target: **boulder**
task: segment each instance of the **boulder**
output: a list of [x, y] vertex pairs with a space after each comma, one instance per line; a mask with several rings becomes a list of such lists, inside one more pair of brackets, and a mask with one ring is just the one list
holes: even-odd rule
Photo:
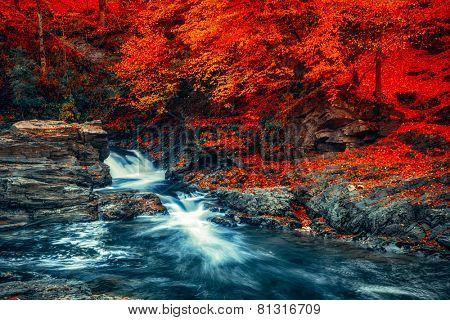
[[211, 219], [211, 222], [226, 227], [235, 227], [239, 224], [245, 224], [257, 227], [260, 227], [272, 230], [294, 230], [302, 227], [301, 223], [295, 218], [285, 217], [281, 217], [270, 215], [257, 215], [257, 216], [246, 213], [238, 212], [231, 210], [223, 216], [216, 216]]
[[416, 101], [417, 97], [417, 93], [414, 91], [410, 92], [397, 92], [395, 95], [397, 99], [401, 104], [406, 105], [410, 105]]
[[433, 108], [437, 106], [441, 103], [438, 97], [433, 97], [435, 98], [432, 98], [423, 102], [411, 107], [411, 109], [418, 110], [427, 110]]
[[0, 299], [40, 300], [88, 300], [93, 298], [93, 294], [87, 285], [80, 281], [56, 278], [46, 275], [42, 275], [34, 273], [25, 273], [15, 274], [9, 272], [0, 274]]
[[237, 211], [254, 215], [264, 215], [268, 214], [278, 216], [292, 216], [292, 209], [290, 204], [294, 197], [292, 193], [287, 188], [281, 187], [274, 188], [255, 188], [244, 191], [220, 189], [216, 191], [216, 195], [217, 195], [221, 204], [228, 206], [228, 207]]
[[119, 193], [97, 193], [97, 210], [99, 219], [106, 220], [128, 220], [140, 215], [147, 215], [149, 216], [159, 214], [167, 214], [167, 209], [162, 204], [158, 196], [152, 193], [144, 193], [123, 192]]
[[436, 151], [440, 152], [444, 152], [450, 150], [450, 145], [445, 138], [439, 135], [435, 134], [427, 134], [421, 133], [415, 130], [411, 130], [406, 132], [399, 135], [399, 140], [407, 144], [411, 145], [413, 149], [423, 153], [427, 153], [430, 152], [435, 153]]
[[[304, 150], [308, 150], [317, 151], [321, 153], [327, 152], [342, 151], [367, 144], [376, 140], [380, 135], [379, 117], [386, 119], [386, 115], [377, 115], [367, 116], [363, 115], [357, 110], [353, 110], [351, 106], [342, 101], [336, 106], [328, 106], [326, 102], [313, 108], [306, 108], [302, 107], [295, 110], [292, 119], [292, 123], [296, 128], [292, 143]], [[388, 109], [389, 106], [379, 107], [381, 113]]]
[[318, 118], [319, 126], [319, 130], [327, 128], [328, 129], [336, 129], [344, 126], [352, 122], [355, 118], [351, 113], [346, 110], [337, 108], [333, 109], [334, 108], [327, 108]]
[[94, 294], [88, 284], [81, 281], [55, 277], [50, 275], [23, 271], [25, 272], [6, 272], [0, 273], [0, 300], [117, 300], [127, 298], [123, 297], [103, 294]]

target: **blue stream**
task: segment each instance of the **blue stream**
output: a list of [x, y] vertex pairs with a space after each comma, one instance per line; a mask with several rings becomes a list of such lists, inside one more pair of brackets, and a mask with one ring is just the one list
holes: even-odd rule
[[111, 167], [113, 185], [102, 190], [108, 192], [128, 190], [157, 192], [171, 215], [152, 217], [139, 217], [132, 221], [50, 224], [0, 233], [0, 272], [11, 271], [16, 272], [30, 271], [62, 278], [85, 281], [94, 292], [150, 299], [438, 299], [450, 299], [450, 265], [449, 261], [435, 260], [392, 253], [375, 253], [343, 242], [302, 237], [245, 226], [230, 229], [212, 224], [207, 218], [219, 214], [208, 209], [208, 203], [214, 201], [205, 194], [188, 192], [172, 182], [164, 179], [164, 172], [157, 169], [137, 151], [115, 151], [105, 162]]

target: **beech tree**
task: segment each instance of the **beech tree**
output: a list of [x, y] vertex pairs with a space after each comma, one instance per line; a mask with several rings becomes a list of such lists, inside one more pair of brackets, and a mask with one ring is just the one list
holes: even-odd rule
[[[352, 74], [352, 82], [356, 85], [360, 82], [358, 69], [374, 68], [375, 80], [373, 94], [377, 99], [383, 98], [382, 83], [382, 65], [385, 56], [405, 46], [409, 35], [410, 25], [415, 23], [409, 18], [416, 6], [417, 2], [412, 0], [361, 0], [357, 2], [350, 2], [342, 0], [315, 0], [313, 6], [315, 15], [320, 18], [301, 49], [305, 56], [311, 71], [308, 76], [314, 79], [320, 80], [331, 90], [342, 75]], [[358, 66], [359, 59], [369, 54], [373, 55], [373, 64]]]
[[45, 53], [44, 39], [43, 20], [42, 11], [41, 0], [36, 0], [37, 13], [38, 21], [38, 26], [39, 44], [40, 62], [41, 70], [41, 74], [45, 77], [47, 73], [46, 52]]
[[99, 0], [99, 17], [100, 23], [102, 27], [106, 27], [106, 18], [107, 4], [107, 0]]

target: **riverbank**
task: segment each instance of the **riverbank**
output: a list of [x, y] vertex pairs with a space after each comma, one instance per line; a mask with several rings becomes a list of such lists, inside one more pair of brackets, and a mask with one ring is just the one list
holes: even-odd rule
[[[212, 193], [218, 200], [218, 204], [226, 208], [226, 214], [213, 218], [212, 222], [231, 228], [243, 223], [258, 226], [356, 242], [376, 249], [418, 252], [427, 255], [437, 253], [448, 258], [449, 237], [447, 144], [439, 144], [439, 135], [423, 135], [411, 140], [404, 140], [412, 134], [410, 130], [406, 135], [392, 135], [372, 145], [337, 153], [303, 157], [296, 163], [265, 161], [256, 157], [243, 159], [242, 165], [198, 168], [180, 160], [187, 152], [178, 154], [168, 166], [167, 176], [184, 182]], [[35, 121], [18, 122], [0, 136], [1, 185], [4, 191], [0, 200], [1, 216], [1, 229], [5, 229], [52, 221], [122, 220], [145, 214], [151, 215], [165, 213], [165, 209], [156, 195], [124, 191], [120, 193], [96, 192], [95, 188], [110, 185], [111, 179], [108, 166], [102, 162], [110, 155], [107, 134], [98, 121], [79, 125], [55, 121]], [[383, 156], [389, 156], [389, 161], [383, 161]]]
[[[109, 149], [100, 122], [76, 125], [32, 121], [15, 125], [1, 135], [2, 187], [7, 191], [2, 194], [0, 241], [0, 285], [1, 299], [118, 299], [127, 297], [149, 299], [238, 299], [395, 299], [448, 298], [448, 250], [445, 244], [446, 208], [441, 202], [441, 211], [411, 209], [404, 201], [387, 207], [376, 202], [368, 204], [360, 186], [352, 188], [349, 180], [337, 183], [329, 177], [343, 177], [346, 171], [317, 166], [311, 171], [287, 172], [288, 182], [301, 178], [295, 189], [288, 185], [245, 188], [231, 185], [212, 188], [209, 181], [227, 173], [225, 169], [195, 171], [167, 171], [156, 167], [143, 151]], [[417, 229], [410, 231], [406, 227], [431, 218], [430, 229], [444, 226], [444, 233], [433, 230], [425, 234], [432, 243], [425, 241]], [[16, 188], [16, 193], [11, 193], [11, 185], [35, 177], [34, 188]], [[92, 171], [81, 162], [87, 157], [94, 168], [105, 168], [103, 177], [108, 181], [98, 183], [99, 171]], [[394, 219], [401, 219], [396, 234], [388, 237], [376, 232], [392, 228]], [[416, 186], [410, 181], [404, 181], [402, 185], [407, 190]], [[65, 191], [81, 190], [85, 198]], [[86, 129], [103, 139], [90, 139]], [[335, 157], [321, 157], [319, 161], [337, 161]], [[239, 184], [241, 172], [231, 177]], [[346, 228], [358, 228], [357, 234], [351, 232]], [[79, 208], [91, 208], [90, 215]], [[41, 180], [39, 173], [42, 168], [46, 170]], [[94, 146], [91, 141], [104, 141]], [[423, 186], [430, 181], [421, 179]], [[67, 198], [76, 199], [75, 205]]]
[[[200, 188], [211, 192], [218, 197], [220, 204], [230, 209], [225, 216], [214, 218], [213, 222], [229, 227], [234, 227], [242, 223], [272, 229], [283, 230], [300, 234], [350, 241], [367, 248], [376, 250], [415, 253], [422, 255], [438, 255], [448, 259], [450, 243], [450, 228], [448, 212], [448, 175], [444, 159], [436, 161], [434, 166], [435, 170], [430, 169], [425, 175], [404, 180], [388, 172], [398, 165], [398, 170], [406, 172], [408, 164], [385, 163], [385, 178], [380, 178], [380, 171], [369, 164], [354, 164], [349, 160], [341, 160], [338, 155], [327, 159], [317, 157], [307, 164], [315, 169], [300, 167], [283, 175], [280, 184], [269, 187], [240, 187], [225, 180], [220, 181], [220, 177], [233, 177], [234, 181], [239, 181], [239, 177], [255, 174], [253, 170], [238, 169], [188, 172], [179, 177], [184, 181]], [[420, 167], [420, 161], [413, 161], [412, 167]], [[365, 151], [357, 150], [360, 154]]]
[[[414, 129], [409, 124], [400, 126], [394, 131], [370, 145], [347, 149], [342, 152], [310, 153], [298, 158], [288, 159], [282, 157], [276, 160], [272, 158], [267, 159], [256, 153], [248, 155], [250, 146], [244, 145], [234, 150], [235, 145], [230, 143], [217, 144], [213, 153], [209, 144], [205, 147], [205, 136], [207, 143], [218, 129], [210, 126], [187, 132], [190, 139], [176, 143], [170, 149], [173, 155], [158, 151], [165, 146], [164, 139], [143, 141], [137, 143], [168, 170], [168, 176], [216, 194], [224, 205], [230, 209], [227, 216], [214, 218], [214, 222], [230, 227], [243, 223], [277, 229], [284, 229], [323, 237], [351, 240], [366, 246], [382, 250], [397, 250], [428, 255], [437, 253], [448, 258], [450, 235], [448, 184], [448, 138], [440, 126], [422, 123]], [[252, 145], [259, 144], [257, 139]]]
[[113, 150], [106, 162], [111, 168], [112, 184], [97, 191], [112, 194], [125, 192], [157, 194], [170, 214], [150, 216], [143, 215], [127, 220], [51, 223], [0, 232], [0, 292], [9, 294], [1, 298], [14, 299], [117, 299], [121, 298], [144, 299], [448, 299], [448, 273], [449, 261], [436, 257], [420, 257], [392, 252], [369, 251], [351, 242], [288, 232], [242, 224], [230, 229], [210, 222], [216, 217], [226, 214], [211, 194], [196, 191], [179, 182], [164, 178], [164, 171], [156, 169], [141, 153], [134, 151]]

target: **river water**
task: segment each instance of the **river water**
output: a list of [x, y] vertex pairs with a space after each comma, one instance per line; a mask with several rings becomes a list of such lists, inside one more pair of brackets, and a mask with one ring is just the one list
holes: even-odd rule
[[439, 299], [450, 299], [450, 262], [392, 253], [375, 253], [343, 242], [304, 237], [246, 226], [227, 228], [210, 223], [208, 218], [221, 213], [211, 211], [209, 204], [215, 201], [205, 193], [188, 192], [186, 188], [164, 178], [164, 171], [156, 169], [139, 151], [114, 151], [106, 161], [111, 169], [114, 184], [99, 191], [105, 192], [130, 191], [149, 191], [157, 193], [169, 211], [170, 215], [151, 217], [139, 217], [131, 221], [110, 222], [102, 221], [82, 223], [50, 224], [0, 233], [0, 272], [11, 271], [27, 271], [50, 275], [54, 277], [84, 281], [95, 293], [104, 293], [142, 299]]

